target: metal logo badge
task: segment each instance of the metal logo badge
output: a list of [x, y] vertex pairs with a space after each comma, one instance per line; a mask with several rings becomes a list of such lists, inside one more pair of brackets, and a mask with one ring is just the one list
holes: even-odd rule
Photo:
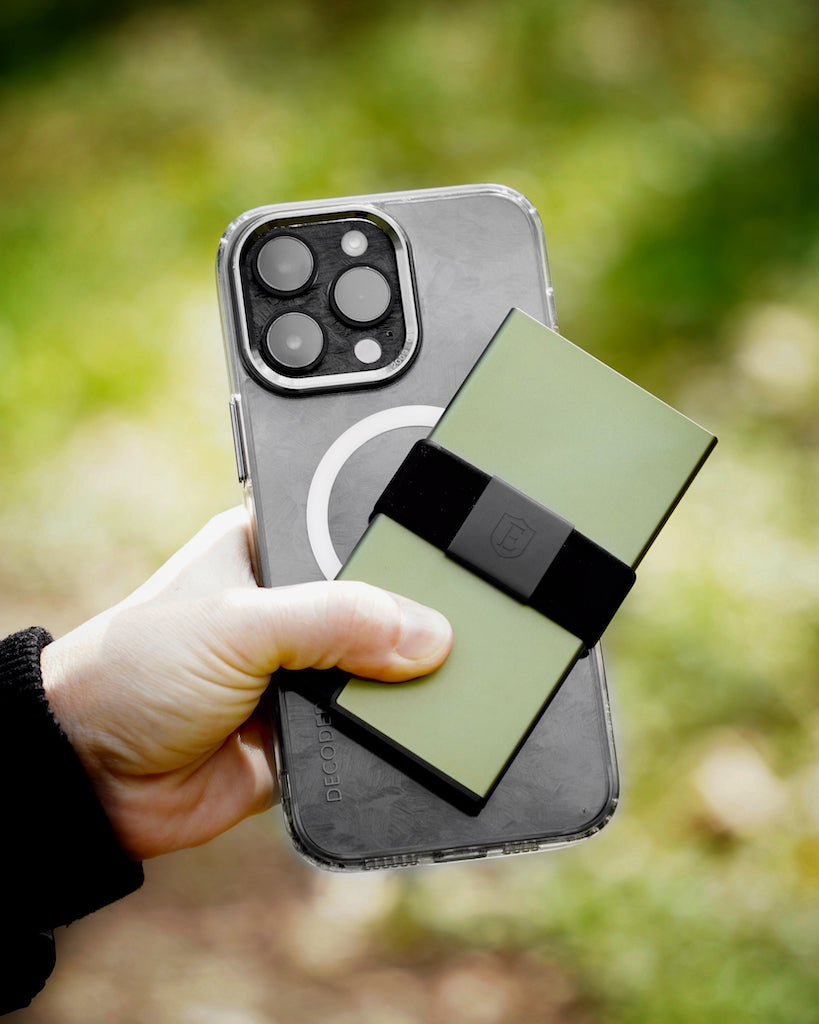
[[498, 556], [505, 558], [517, 558], [525, 551], [535, 533], [523, 518], [504, 513], [492, 533], [491, 542], [493, 549]]

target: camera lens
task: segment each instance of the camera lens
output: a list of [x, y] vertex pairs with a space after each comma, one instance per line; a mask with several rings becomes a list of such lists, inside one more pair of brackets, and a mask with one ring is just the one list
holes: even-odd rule
[[290, 235], [277, 235], [264, 244], [259, 251], [256, 260], [256, 266], [258, 274], [263, 283], [273, 291], [284, 294], [294, 294], [303, 289], [311, 280], [314, 268], [314, 258], [309, 246], [300, 239]]
[[281, 315], [273, 321], [267, 330], [265, 337], [267, 352], [274, 362], [291, 371], [302, 371], [310, 368], [317, 363], [324, 351], [325, 343], [322, 329], [318, 322], [306, 314], [293, 312]]
[[343, 319], [354, 325], [368, 325], [379, 321], [388, 311], [392, 298], [389, 284], [385, 277], [376, 269], [366, 266], [357, 266], [343, 272], [337, 279], [332, 290], [332, 299], [335, 310]]

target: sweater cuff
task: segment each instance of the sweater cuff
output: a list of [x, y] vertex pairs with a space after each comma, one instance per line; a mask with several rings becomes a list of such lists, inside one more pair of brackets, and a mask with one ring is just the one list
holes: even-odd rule
[[0, 1016], [28, 1006], [33, 998], [42, 990], [55, 966], [55, 944], [51, 931], [39, 933], [20, 932], [12, 934], [0, 933], [0, 957], [2, 961], [2, 972], [0, 976]]
[[117, 844], [112, 828], [76, 753], [53, 715], [42, 686], [40, 652], [53, 638], [43, 629], [35, 627], [13, 635], [0, 642], [0, 794], [6, 826], [3, 855], [8, 914], [4, 921], [4, 931], [16, 926], [31, 933], [45, 931], [70, 922], [134, 891], [143, 883], [142, 865], [131, 861]]

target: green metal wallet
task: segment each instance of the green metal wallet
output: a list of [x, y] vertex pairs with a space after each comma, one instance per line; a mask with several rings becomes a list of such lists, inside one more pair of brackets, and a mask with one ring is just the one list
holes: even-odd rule
[[428, 439], [416, 445], [377, 504], [373, 520], [341, 573], [341, 578], [362, 579], [441, 610], [453, 624], [455, 643], [447, 662], [433, 674], [401, 684], [387, 684], [341, 675], [332, 704], [361, 739], [396, 758], [400, 764], [464, 810], [479, 811], [555, 690], [580, 655], [597, 641], [633, 583], [636, 567], [716, 443], [715, 436], [520, 310], [511, 311]]

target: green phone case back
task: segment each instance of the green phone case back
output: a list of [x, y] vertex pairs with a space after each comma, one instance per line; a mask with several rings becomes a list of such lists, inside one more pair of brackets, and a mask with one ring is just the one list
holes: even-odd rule
[[[578, 530], [627, 563], [635, 567], [717, 440], [706, 430], [526, 314], [513, 309], [432, 433], [432, 440], [559, 513]], [[431, 676], [393, 686], [352, 678], [335, 698], [338, 708], [481, 800], [486, 797], [556, 687], [581, 651], [581, 641], [536, 611], [510, 597], [385, 516], [378, 515], [344, 568], [342, 578], [362, 579], [440, 609], [451, 621], [456, 641], [448, 661]]]

